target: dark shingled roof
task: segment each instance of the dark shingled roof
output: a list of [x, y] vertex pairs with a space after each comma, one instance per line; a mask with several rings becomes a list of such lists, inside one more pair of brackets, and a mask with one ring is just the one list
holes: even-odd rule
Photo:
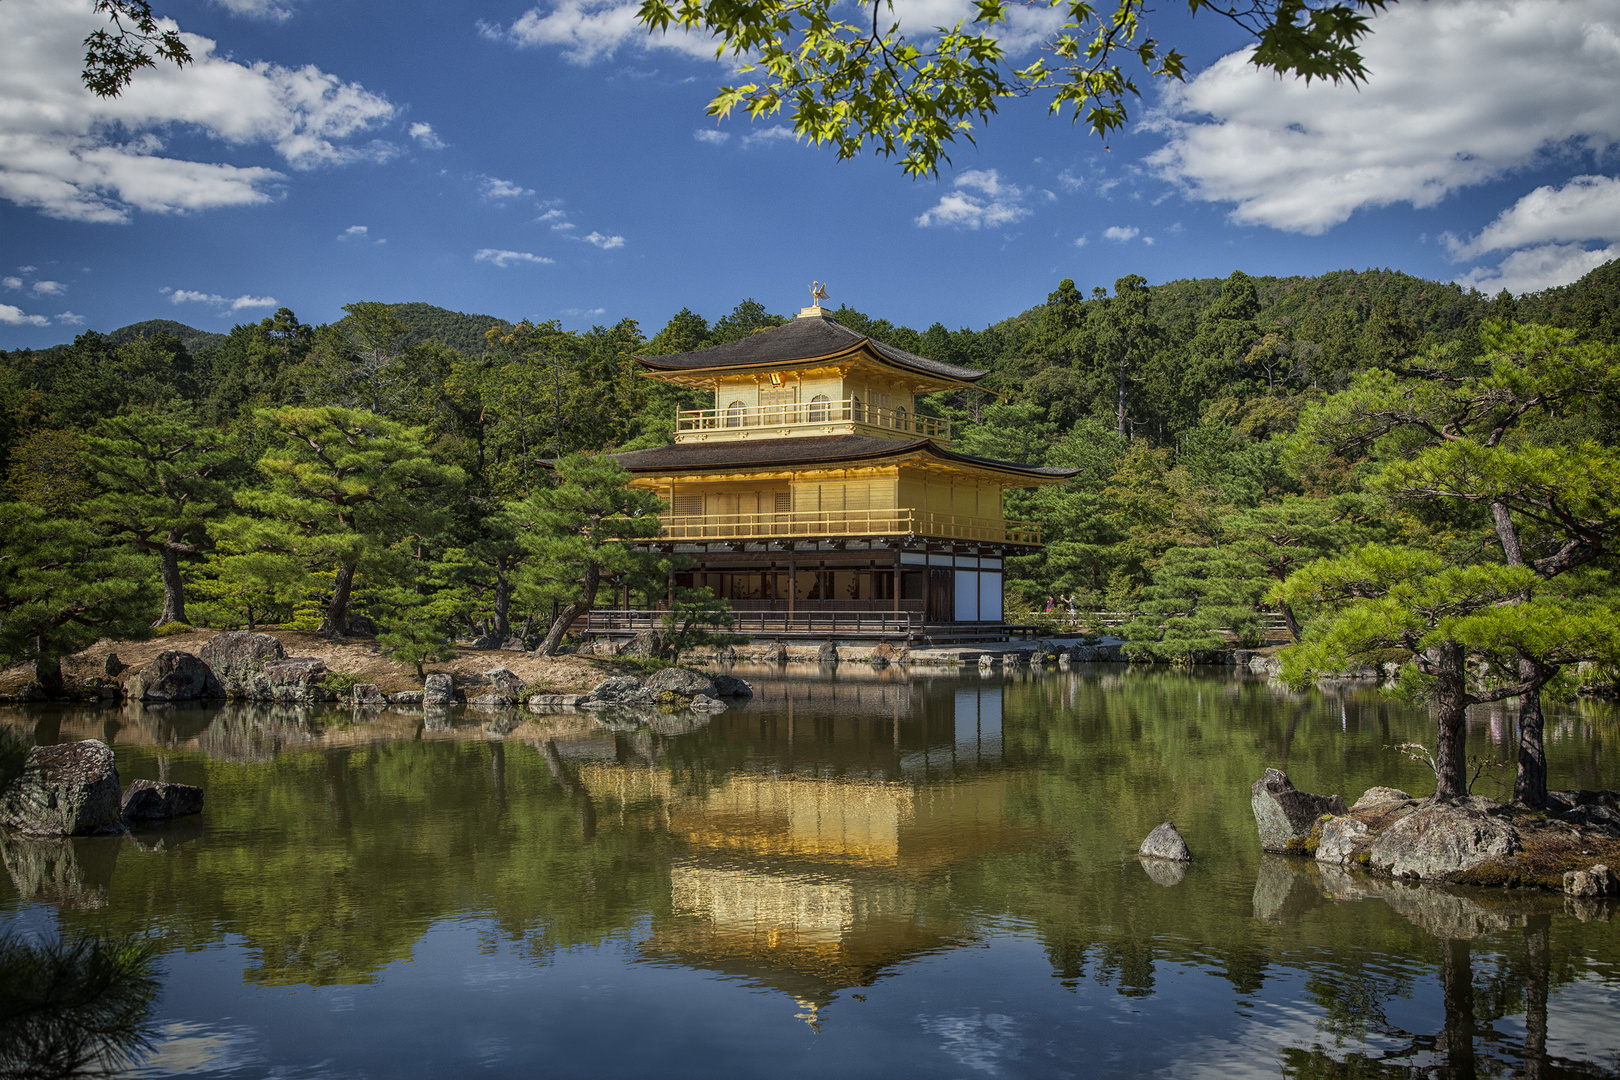
[[964, 382], [973, 382], [983, 377], [987, 372], [928, 359], [859, 334], [826, 316], [805, 316], [792, 319], [780, 326], [758, 332], [747, 337], [710, 348], [672, 355], [636, 357], [643, 366], [660, 371], [690, 371], [803, 361], [845, 351], [866, 340], [884, 358], [900, 367]]
[[976, 457], [946, 450], [927, 439], [901, 440], [861, 435], [832, 435], [680, 444], [608, 455], [631, 473], [802, 465], [872, 460], [923, 452], [943, 460], [1042, 477], [1067, 478], [1080, 470], [1047, 466], [1033, 466]]

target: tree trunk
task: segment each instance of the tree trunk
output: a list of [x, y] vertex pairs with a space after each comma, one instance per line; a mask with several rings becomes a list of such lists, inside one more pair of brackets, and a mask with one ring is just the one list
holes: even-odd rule
[[600, 581], [600, 567], [593, 562], [587, 561], [584, 570], [581, 593], [578, 599], [562, 608], [554, 620], [544, 640], [536, 651], [538, 655], [549, 656], [554, 655], [566, 633], [576, 619], [592, 609]]
[[160, 563], [164, 592], [162, 612], [152, 625], [156, 627], [175, 622], [189, 623], [185, 610], [184, 586], [179, 567], [179, 552], [166, 545], [159, 548]]
[[36, 680], [50, 697], [59, 697], [65, 693], [65, 683], [60, 664], [60, 658], [54, 655], [46, 656], [42, 648], [34, 664]]
[[498, 564], [495, 569], [495, 582], [493, 598], [493, 617], [492, 636], [496, 638], [500, 644], [504, 645], [511, 635], [509, 616], [511, 593], [511, 587], [505, 572]]
[[350, 564], [339, 564], [332, 595], [325, 618], [318, 632], [340, 637], [346, 636], [348, 630], [347, 613], [356, 568]]
[[1459, 798], [1467, 794], [1466, 758], [1466, 711], [1469, 701], [1466, 691], [1463, 648], [1457, 641], [1445, 641], [1435, 646], [1438, 702], [1437, 775], [1437, 798], [1446, 799]]
[[[1547, 799], [1547, 771], [1543, 736], [1544, 720], [1542, 711], [1540, 689], [1526, 692], [1520, 699], [1518, 719], [1518, 761], [1513, 800], [1533, 809], [1545, 809]], [[1538, 674], [1535, 664], [1521, 657], [1518, 667], [1520, 681], [1534, 680]]]
[[1290, 605], [1284, 601], [1279, 600], [1276, 605], [1294, 641], [1298, 643], [1301, 638], [1301, 628]]

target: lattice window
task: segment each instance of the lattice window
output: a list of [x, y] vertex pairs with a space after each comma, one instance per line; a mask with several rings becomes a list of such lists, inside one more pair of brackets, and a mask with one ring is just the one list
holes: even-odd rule
[[704, 511], [704, 497], [700, 494], [697, 495], [675, 495], [672, 500], [672, 512], [674, 516], [701, 516]]

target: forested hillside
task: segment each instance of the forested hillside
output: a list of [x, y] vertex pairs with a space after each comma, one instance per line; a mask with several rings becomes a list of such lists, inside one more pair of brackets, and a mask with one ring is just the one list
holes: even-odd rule
[[[1565, 602], [1606, 604], [1620, 423], [1620, 261], [1565, 287], [1515, 300], [1385, 271], [1175, 281], [1152, 287], [1135, 275], [1086, 293], [1067, 279], [1025, 312], [982, 329], [900, 326], [846, 306], [834, 316], [855, 330], [932, 358], [990, 370], [986, 388], [926, 398], [919, 408], [954, 420], [959, 451], [1081, 470], [1067, 485], [1010, 495], [1008, 515], [1041, 523], [1047, 547], [1011, 565], [1011, 611], [1058, 608], [1137, 612], [1128, 634], [1136, 657], [1181, 662], [1229, 637], [1252, 638], [1261, 613], [1281, 615], [1301, 638], [1336, 623], [1335, 585], [1296, 595], [1301, 571], [1382, 546], [1450, 566], [1530, 567], [1514, 594], [1527, 603], [1555, 576]], [[751, 299], [716, 321], [684, 309], [651, 335], [632, 318], [578, 332], [410, 304], [351, 303], [338, 323], [311, 327], [289, 310], [216, 336], [158, 320], [46, 350], [0, 353], [0, 467], [13, 521], [6, 542], [12, 569], [42, 556], [42, 536], [68, 546], [84, 596], [52, 626], [64, 642], [120, 620], [177, 620], [327, 624], [345, 607], [424, 648], [449, 633], [499, 635], [576, 594], [569, 556], [534, 539], [560, 520], [546, 458], [671, 441], [674, 409], [702, 395], [638, 377], [633, 357], [718, 345], [783, 321]], [[29, 639], [0, 606], [0, 646], [14, 657], [41, 653], [45, 630]], [[662, 596], [661, 571], [617, 568], [615, 582]], [[1404, 644], [1349, 648], [1331, 655], [1402, 659]], [[1574, 653], [1547, 654], [1547, 671], [1561, 671]], [[1400, 471], [1415, 460], [1440, 471], [1421, 476]], [[1385, 595], [1364, 581], [1343, 596]], [[599, 469], [585, 486], [614, 483]]]

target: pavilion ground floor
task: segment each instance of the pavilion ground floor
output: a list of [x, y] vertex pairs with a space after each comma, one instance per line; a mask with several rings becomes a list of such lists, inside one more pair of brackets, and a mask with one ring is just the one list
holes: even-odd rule
[[[694, 588], [707, 587], [730, 603], [737, 633], [769, 639], [858, 638], [905, 640], [916, 643], [985, 639], [1023, 632], [1029, 628], [1008, 624], [1003, 616], [1005, 559], [1026, 549], [1003, 544], [934, 542], [912, 537], [892, 540], [805, 541], [710, 544], [663, 544], [659, 550], [686, 556], [692, 568], [677, 573], [670, 584]], [[619, 637], [659, 626], [662, 609], [633, 609], [623, 603], [593, 610], [580, 630]]]

